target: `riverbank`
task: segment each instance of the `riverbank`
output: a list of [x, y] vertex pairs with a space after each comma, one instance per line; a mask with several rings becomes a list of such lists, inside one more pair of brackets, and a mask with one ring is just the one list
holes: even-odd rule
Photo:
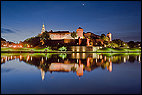
[[53, 50], [49, 50], [46, 48], [9, 48], [1, 47], [1, 53], [141, 53], [141, 49], [137, 48], [105, 48], [99, 49], [96, 51], [83, 51], [85, 52], [81, 51], [63, 51]]
[[65, 51], [51, 50], [47, 50], [47, 48], [11, 48], [1, 47], [1, 53], [141, 53], [141, 49], [137, 48], [105, 48], [99, 49], [96, 51], [83, 51], [85, 52], [81, 51]]

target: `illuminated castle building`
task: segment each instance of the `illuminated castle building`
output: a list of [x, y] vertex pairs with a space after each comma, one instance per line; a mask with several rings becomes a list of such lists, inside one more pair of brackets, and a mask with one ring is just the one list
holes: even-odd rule
[[55, 40], [68, 39], [73, 39], [75, 38], [71, 37], [71, 33], [68, 31], [58, 31], [54, 32], [49, 32], [49, 37], [50, 35], [51, 40]]
[[[51, 40], [55, 40], [68, 39], [75, 39], [71, 36], [71, 32], [67, 31], [58, 31], [52, 32], [54, 31], [50, 31], [48, 32], [51, 39]], [[76, 31], [77, 37], [74, 38], [76, 39], [81, 38], [82, 40], [83, 36], [83, 30], [80, 26]], [[41, 34], [44, 32], [45, 32], [45, 27], [43, 23]]]
[[80, 26], [76, 31], [78, 38], [81, 37], [79, 38], [83, 38], [83, 30]]
[[108, 32], [107, 37], [109, 37], [109, 41], [112, 41], [112, 35], [113, 34], [109, 33]]
[[[104, 40], [100, 38], [102, 37], [100, 36], [90, 32], [84, 33], [82, 28], [80, 27], [76, 30], [75, 34], [76, 32], [76, 38], [75, 35], [74, 36], [73, 32], [65, 31], [55, 31], [53, 32], [52, 30], [46, 33], [50, 34], [49, 35], [50, 40], [48, 40], [48, 44], [52, 45], [52, 43], [56, 44], [60, 44], [60, 43], [64, 44], [65, 43], [69, 43], [71, 45], [87, 46], [90, 47], [90, 46], [94, 46], [98, 44], [98, 42], [101, 42], [102, 46], [104, 43], [103, 44]], [[107, 36], [109, 38], [109, 42], [112, 41], [112, 34], [110, 33], [108, 33]], [[45, 32], [45, 27], [43, 23], [42, 28], [42, 30], [40, 35]], [[42, 45], [44, 44], [41, 39]]]

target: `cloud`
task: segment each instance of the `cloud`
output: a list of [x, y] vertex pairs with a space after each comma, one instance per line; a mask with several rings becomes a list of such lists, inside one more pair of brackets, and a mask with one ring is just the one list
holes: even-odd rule
[[11, 29], [1, 28], [1, 33], [15, 33], [16, 31]]

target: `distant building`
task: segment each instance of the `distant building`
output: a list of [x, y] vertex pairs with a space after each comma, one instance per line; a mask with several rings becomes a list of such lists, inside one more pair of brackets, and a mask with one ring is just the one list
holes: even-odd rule
[[[59, 45], [61, 41], [58, 40], [63, 40], [63, 43], [72, 43], [76, 43], [77, 38], [78, 40], [77, 45], [85, 46], [83, 45], [92, 46], [97, 45], [97, 43], [101, 42], [99, 43], [103, 44], [104, 40], [100, 38], [102, 37], [98, 35], [94, 35], [96, 34], [90, 32], [84, 33], [83, 34], [83, 30], [80, 26], [76, 31], [76, 33], [77, 37], [73, 38], [72, 36], [72, 32], [66, 31], [57, 31], [53, 32], [52, 30], [48, 32], [49, 36], [51, 40], [50, 41], [58, 42]], [[107, 37], [109, 37], [109, 41], [112, 41], [112, 35], [113, 34], [109, 33], [108, 32]], [[43, 23], [41, 34], [44, 32], [45, 32], [45, 27]], [[85, 42], [83, 41], [87, 41], [87, 43]], [[77, 44], [73, 44], [75, 45]], [[84, 43], [86, 44], [83, 44]]]
[[109, 33], [108, 32], [107, 37], [109, 37], [109, 41], [112, 41], [112, 35], [113, 34]]
[[75, 38], [71, 37], [71, 33], [68, 31], [58, 31], [54, 32], [49, 32], [49, 37], [50, 35], [51, 40], [55, 40], [68, 39], [73, 39]]
[[83, 30], [80, 26], [76, 31], [78, 38], [81, 37], [79, 38], [83, 39]]
[[[48, 32], [51, 39], [52, 40], [56, 40], [69, 39], [75, 39], [71, 36], [71, 32], [67, 31], [57, 31], [53, 32], [52, 30]], [[80, 26], [76, 31], [77, 37], [74, 38], [76, 39], [80, 38], [83, 39], [83, 30]], [[43, 23], [41, 34], [44, 32], [45, 32], [45, 27]]]

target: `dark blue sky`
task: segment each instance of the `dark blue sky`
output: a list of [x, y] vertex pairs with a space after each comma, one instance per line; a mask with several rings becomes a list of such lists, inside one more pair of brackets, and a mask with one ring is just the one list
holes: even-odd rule
[[38, 33], [41, 33], [41, 30], [43, 22], [44, 22], [46, 30], [48, 31], [52, 29], [53, 31], [62, 30], [67, 30], [71, 32], [74, 31], [80, 26], [84, 29], [84, 32], [92, 32], [96, 34], [97, 35], [106, 34], [109, 32], [113, 33], [112, 34], [112, 39], [120, 39], [124, 41], [128, 41], [132, 40], [137, 41], [141, 41], [141, 1], [1, 1], [1, 36], [7, 40], [12, 41], [19, 42], [17, 41], [22, 41], [30, 37], [38, 35]]

